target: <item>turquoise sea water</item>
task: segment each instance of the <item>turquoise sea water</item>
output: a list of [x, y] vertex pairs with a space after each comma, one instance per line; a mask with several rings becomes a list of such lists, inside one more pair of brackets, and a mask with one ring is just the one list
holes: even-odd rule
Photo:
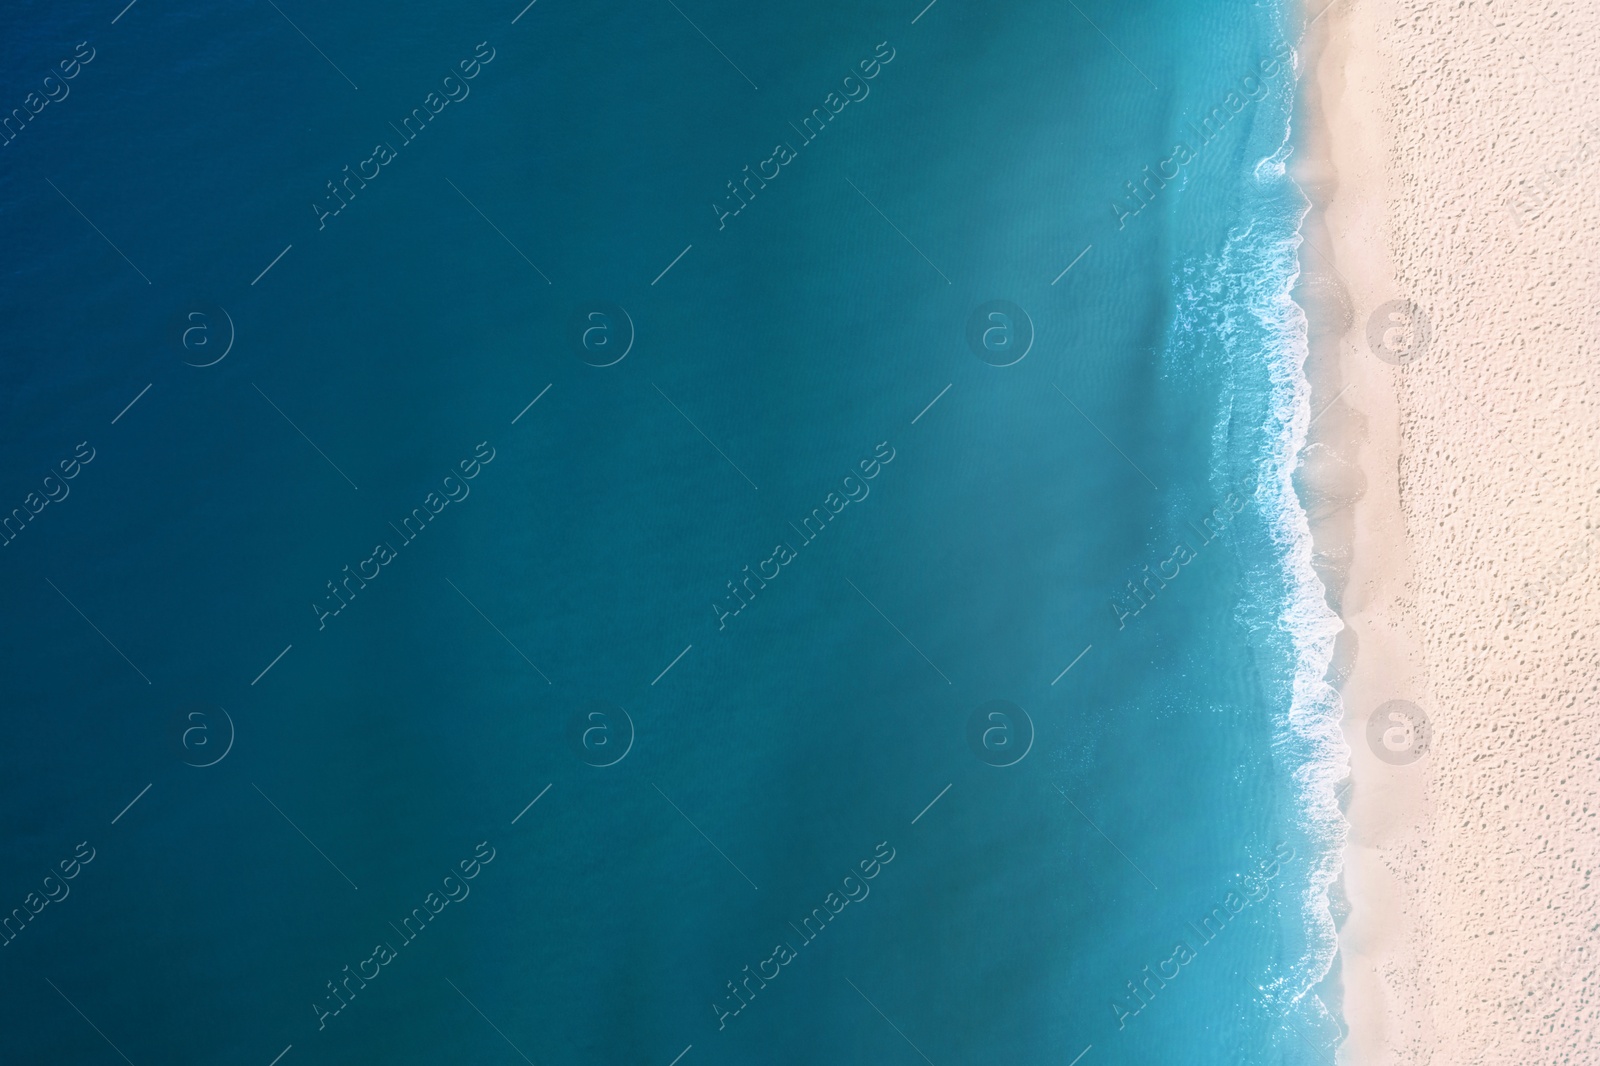
[[1324, 674], [1332, 632], [1289, 476], [1307, 420], [1303, 316], [1290, 300], [1302, 196], [1286, 176], [1300, 13], [1282, 4], [1046, 2], [733, 5], [723, 2], [183, 7], [18, 3], [3, 15], [3, 108], [18, 108], [0, 152], [7, 356], [0, 364], [6, 603], [0, 874], [0, 1062], [533, 1063], [1316, 1063], [1337, 1043], [1327, 891], [1341, 840], [1331, 786], [1342, 751]]

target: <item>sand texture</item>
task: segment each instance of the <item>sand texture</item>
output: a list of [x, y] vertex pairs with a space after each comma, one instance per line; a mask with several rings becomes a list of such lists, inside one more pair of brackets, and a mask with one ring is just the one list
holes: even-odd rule
[[[1343, 919], [1337, 980], [1349, 1033], [1339, 1058], [1353, 1064], [1600, 1064], [1600, 883], [1600, 291], [1600, 6], [1591, 1], [1442, 3], [1431, 0], [1341, 0], [1312, 23], [1305, 47], [1309, 123], [1299, 177], [1317, 204], [1306, 226], [1302, 287], [1312, 318], [1313, 427], [1301, 476], [1325, 582], [1349, 629], [1334, 665], [1344, 696], [1353, 775], [1342, 797], [1352, 828], [1336, 915]], [[1388, 700], [1410, 700], [1425, 713], [1431, 737], [1386, 717], [1389, 740], [1374, 739], [1367, 720]], [[1369, 331], [1373, 315], [1397, 299], [1417, 309], [1391, 318]]]

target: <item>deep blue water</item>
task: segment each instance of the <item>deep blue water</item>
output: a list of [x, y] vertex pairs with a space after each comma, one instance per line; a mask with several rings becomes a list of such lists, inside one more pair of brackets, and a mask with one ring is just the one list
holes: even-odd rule
[[1340, 842], [1328, 781], [1339, 750], [1323, 673], [1330, 630], [1288, 476], [1306, 420], [1303, 317], [1289, 300], [1302, 198], [1286, 175], [1300, 13], [1279, 2], [734, 4], [722, 1], [192, 6], [14, 2], [0, 17], [0, 107], [14, 113], [0, 155], [5, 356], [0, 360], [4, 746], [0, 758], [0, 1062], [325, 1062], [1074, 1063], [1300, 1064], [1321, 1061], [1338, 1037], [1326, 890]]

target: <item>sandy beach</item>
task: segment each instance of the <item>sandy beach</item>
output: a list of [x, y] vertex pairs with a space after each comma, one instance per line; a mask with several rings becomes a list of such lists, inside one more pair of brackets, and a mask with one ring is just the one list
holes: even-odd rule
[[1343, 692], [1353, 774], [1340, 795], [1350, 826], [1344, 874], [1333, 901], [1341, 927], [1334, 996], [1348, 1027], [1340, 1061], [1357, 1064], [1600, 1063], [1594, 932], [1600, 925], [1594, 874], [1600, 806], [1600, 452], [1600, 259], [1593, 237], [1600, 224], [1595, 168], [1600, 152], [1600, 8], [1579, 2], [1444, 5], [1416, 0], [1339, 0], [1319, 16], [1323, 0], [1309, 0], [1312, 23], [1303, 46], [1305, 147], [1295, 173], [1315, 203], [1305, 228], [1300, 296], [1311, 318], [1312, 423], [1301, 477], [1324, 581], [1346, 625], [1331, 673]]

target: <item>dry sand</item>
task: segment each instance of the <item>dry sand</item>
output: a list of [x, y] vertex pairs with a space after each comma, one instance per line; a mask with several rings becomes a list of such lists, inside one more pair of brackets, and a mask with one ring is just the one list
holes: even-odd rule
[[[1323, 577], [1347, 626], [1333, 669], [1344, 695], [1353, 776], [1342, 797], [1351, 826], [1342, 891], [1334, 901], [1342, 922], [1337, 980], [1349, 1034], [1338, 1056], [1348, 1064], [1600, 1064], [1600, 484], [1600, 6], [1594, 1], [1340, 0], [1313, 23], [1305, 45], [1308, 135], [1296, 174], [1319, 205], [1307, 220], [1301, 295], [1312, 309], [1313, 424], [1302, 475]], [[1392, 699], [1413, 700], [1429, 717], [1432, 739], [1416, 761], [1382, 762], [1368, 739], [1368, 717]], [[1366, 327], [1376, 309], [1395, 298], [1413, 301], [1429, 326], [1425, 345], [1406, 329], [1390, 333], [1388, 347], [1416, 357], [1400, 367], [1375, 357]], [[1391, 723], [1391, 746], [1406, 747], [1407, 731]]]

